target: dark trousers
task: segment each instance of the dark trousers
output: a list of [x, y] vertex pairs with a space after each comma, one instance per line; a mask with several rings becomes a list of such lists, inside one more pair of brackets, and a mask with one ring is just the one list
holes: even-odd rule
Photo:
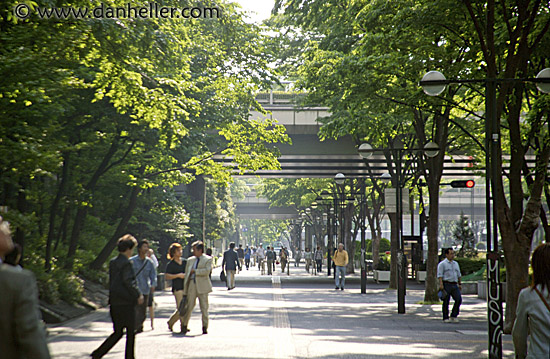
[[247, 269], [248, 270], [250, 266], [250, 259], [245, 259], [245, 265]]
[[322, 272], [322, 259], [316, 259], [317, 268], [317, 272], [319, 273]]
[[123, 334], [123, 329], [126, 328], [126, 340], [125, 359], [134, 359], [134, 348], [135, 336], [134, 332], [135, 328], [135, 307], [132, 305], [116, 305], [110, 307], [110, 314], [112, 319], [114, 331], [102, 344], [101, 346], [92, 353], [92, 358], [100, 358], [107, 354], [112, 347], [120, 340]]
[[452, 307], [451, 317], [457, 317], [459, 314], [459, 309], [462, 302], [461, 292], [460, 291], [457, 284], [444, 283], [444, 289], [448, 294], [446, 298], [444, 299], [442, 307], [443, 315], [443, 319], [449, 319], [449, 308], [448, 308], [451, 296], [454, 301], [453, 309]]
[[140, 304], [136, 304], [135, 309], [135, 329], [138, 330], [142, 331], [143, 329], [143, 325], [147, 315], [147, 308], [149, 299], [149, 295], [142, 295], [144, 296], [144, 300], [143, 304], [139, 305]]

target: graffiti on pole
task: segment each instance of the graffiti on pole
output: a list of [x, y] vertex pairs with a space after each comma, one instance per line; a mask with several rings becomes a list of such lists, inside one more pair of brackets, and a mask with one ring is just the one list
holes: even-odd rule
[[502, 285], [499, 279], [499, 256], [497, 252], [491, 252], [487, 254], [487, 280], [488, 288], [487, 292], [488, 296], [488, 311], [489, 333], [489, 358], [502, 359], [502, 345], [503, 323], [502, 292]]

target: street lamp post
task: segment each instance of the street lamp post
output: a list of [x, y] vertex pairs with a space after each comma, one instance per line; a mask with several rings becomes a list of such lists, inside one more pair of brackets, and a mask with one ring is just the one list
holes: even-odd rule
[[[424, 75], [420, 83], [425, 93], [430, 96], [438, 96], [443, 92], [448, 84], [457, 83], [485, 83], [485, 142], [486, 164], [486, 200], [487, 246], [488, 252], [487, 256], [488, 308], [489, 334], [489, 358], [502, 358], [502, 337], [503, 327], [502, 286], [499, 277], [499, 266], [500, 258], [498, 252], [498, 207], [496, 190], [497, 186], [498, 168], [496, 164], [500, 142], [500, 129], [498, 125], [496, 101], [496, 89], [497, 83], [512, 82], [534, 82], [539, 90], [544, 93], [550, 93], [550, 68], [546, 68], [538, 73], [535, 79], [504, 79], [492, 78], [477, 80], [462, 80], [458, 79], [448, 80], [439, 71], [431, 71]], [[493, 211], [491, 218], [491, 200]]]
[[[402, 157], [404, 152], [411, 152], [418, 151], [423, 153], [430, 158], [437, 156], [439, 152], [439, 148], [437, 144], [433, 142], [429, 142], [422, 148], [417, 148], [407, 149], [403, 148], [403, 144], [400, 142], [394, 144], [393, 149], [395, 153], [396, 174], [395, 178], [396, 192], [396, 211], [397, 221], [396, 225], [398, 241], [397, 265], [398, 271], [398, 286], [397, 290], [398, 308], [398, 313], [403, 315], [406, 311], [405, 303], [406, 283], [407, 275], [406, 271], [407, 269], [404, 251], [404, 241], [402, 227], [403, 216], [402, 195], [402, 187], [404, 184], [402, 169]], [[384, 150], [382, 149], [374, 149], [369, 143], [364, 143], [359, 148], [359, 152], [364, 159], [370, 158], [374, 152]], [[390, 175], [385, 173], [381, 177], [382, 180], [389, 179]]]
[[366, 189], [366, 185], [365, 178], [362, 178], [362, 187], [360, 191], [360, 216], [361, 238], [361, 293], [366, 294], [367, 275], [366, 260], [365, 256], [366, 254], [366, 233], [365, 219], [366, 195], [365, 193]]
[[345, 246], [344, 231], [344, 227], [343, 222], [344, 218], [343, 211], [344, 213], [345, 195], [345, 190], [344, 186], [345, 180], [346, 179], [345, 175], [341, 173], [337, 173], [335, 176], [335, 180], [336, 184], [340, 187], [340, 199], [341, 197], [340, 204], [339, 218], [340, 226], [340, 235], [339, 242], [344, 244]]
[[327, 276], [331, 276], [331, 247], [333, 244], [333, 237], [332, 228], [334, 221], [335, 223], [334, 212], [334, 208], [330, 207], [327, 218]]
[[[338, 245], [338, 243], [342, 243], [345, 248], [345, 241], [344, 234], [345, 236], [344, 216], [343, 211], [344, 213], [345, 195], [345, 179], [346, 179], [345, 175], [341, 173], [337, 173], [334, 178], [337, 185], [340, 189], [340, 194], [339, 213], [339, 219], [340, 231], [339, 240], [337, 237], [337, 242], [335, 246], [336, 248]], [[334, 276], [336, 279], [336, 270], [334, 270]]]

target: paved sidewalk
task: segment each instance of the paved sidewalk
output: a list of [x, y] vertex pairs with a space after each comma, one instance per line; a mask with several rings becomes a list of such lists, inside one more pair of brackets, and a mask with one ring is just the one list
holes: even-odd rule
[[[158, 305], [154, 330], [150, 329], [148, 319], [143, 333], [138, 335], [136, 341], [136, 358], [318, 358], [487, 358], [486, 303], [473, 295], [465, 295], [460, 316], [461, 322], [456, 324], [441, 323], [441, 305], [416, 305], [423, 298], [423, 286], [412, 282], [408, 284], [406, 314], [397, 314], [396, 291], [387, 289], [387, 283], [376, 284], [369, 278], [366, 294], [360, 294], [359, 276], [347, 277], [345, 291], [335, 290], [331, 277], [307, 275], [302, 266], [297, 270], [292, 266], [290, 277], [276, 272], [274, 276], [259, 276], [257, 269], [245, 270], [237, 275], [236, 288], [229, 292], [219, 280], [219, 267], [213, 274], [214, 291], [210, 296], [210, 326], [208, 335], [202, 335], [198, 304], [189, 324], [190, 331], [186, 337], [170, 333], [165, 323], [175, 306], [173, 297], [169, 291], [157, 292], [156, 299]], [[112, 329], [107, 308], [50, 329], [49, 345], [54, 358], [84, 358], [108, 336]], [[121, 340], [105, 358], [123, 358], [124, 344]], [[504, 336], [504, 358], [513, 358], [511, 336]]]

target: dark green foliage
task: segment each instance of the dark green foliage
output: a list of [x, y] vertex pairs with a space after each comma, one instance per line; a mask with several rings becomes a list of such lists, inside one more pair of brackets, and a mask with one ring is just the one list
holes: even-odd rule
[[390, 255], [382, 255], [384, 256], [380, 256], [380, 260], [377, 269], [376, 267], [377, 270], [386, 271], [390, 271], [391, 267], [391, 259]]
[[81, 301], [83, 292], [83, 287], [84, 281], [80, 278], [73, 274], [63, 270], [59, 270], [55, 272], [53, 276], [58, 285], [58, 290], [60, 299], [68, 303], [77, 303]]
[[461, 270], [461, 273], [463, 276], [468, 274], [473, 273], [479, 270], [486, 264], [486, 260], [484, 259], [475, 258], [457, 257], [455, 259], [459, 265]]
[[[390, 241], [389, 240], [385, 238], [381, 238], [380, 240], [380, 244], [379, 251], [381, 253], [386, 253], [384, 252], [390, 251], [391, 245]], [[371, 240], [367, 240], [366, 245], [366, 251], [368, 252], [372, 252], [372, 242]]]
[[456, 223], [453, 233], [456, 242], [460, 247], [460, 249], [457, 253], [457, 257], [466, 257], [470, 258], [477, 257], [478, 253], [474, 243], [475, 241], [475, 237], [473, 232], [469, 224], [468, 218], [467, 218], [462, 211], [460, 218]]

